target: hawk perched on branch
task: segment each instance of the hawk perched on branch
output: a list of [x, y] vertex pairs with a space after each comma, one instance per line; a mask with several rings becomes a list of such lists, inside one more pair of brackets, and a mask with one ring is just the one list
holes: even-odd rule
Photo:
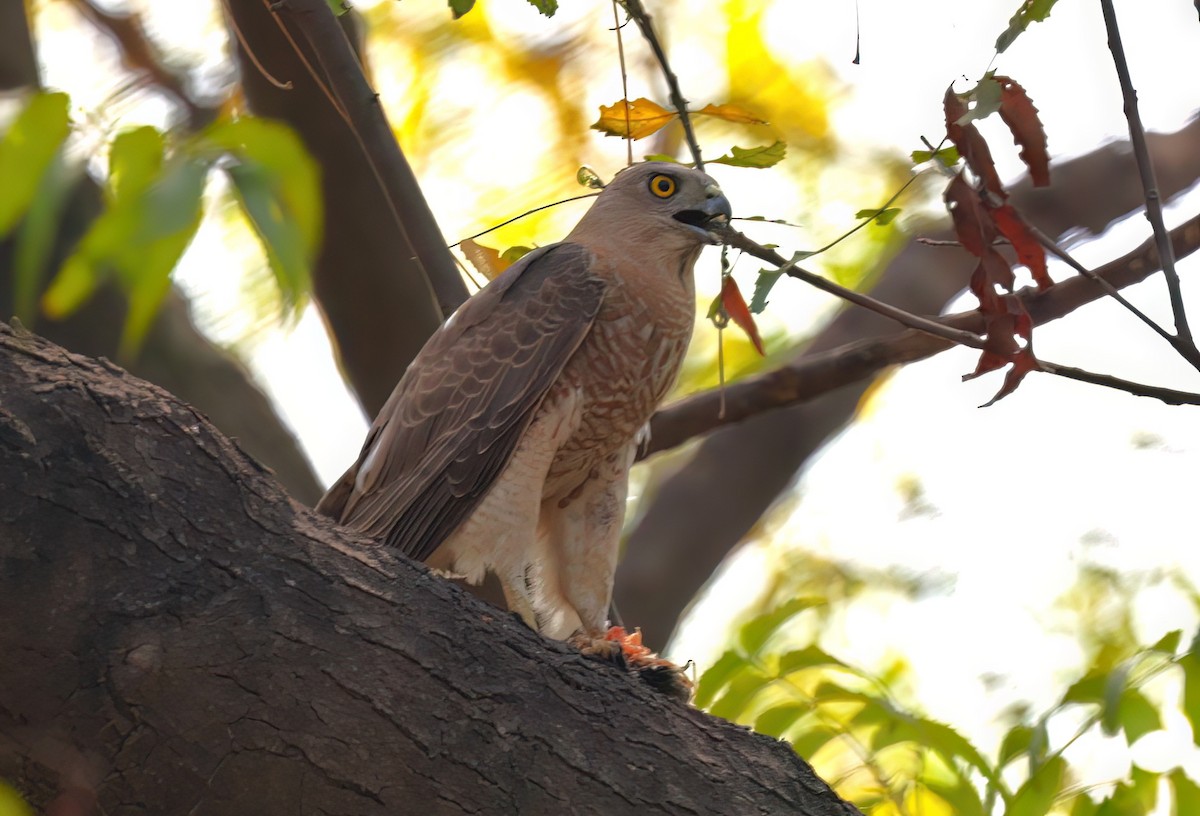
[[626, 169], [615, 177], [564, 241], [530, 252], [466, 302], [428, 341], [406, 372], [372, 426], [357, 461], [325, 495], [317, 510], [435, 567], [478, 583], [489, 569], [497, 574], [510, 608], [547, 637], [604, 638], [635, 439], [677, 377], [695, 320], [693, 266], [704, 245], [717, 242], [706, 226], [729, 219], [731, 206], [712, 177], [682, 165], [649, 161]]

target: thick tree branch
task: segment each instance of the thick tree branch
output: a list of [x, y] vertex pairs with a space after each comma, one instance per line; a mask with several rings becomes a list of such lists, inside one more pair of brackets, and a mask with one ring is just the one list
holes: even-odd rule
[[[723, 399], [725, 412], [720, 416], [721, 394], [713, 390], [692, 396], [658, 411], [651, 421], [651, 437], [643, 456], [670, 449], [721, 426], [742, 421], [762, 413], [804, 402], [846, 385], [873, 376], [890, 366], [905, 364], [930, 357], [955, 345], [948, 340], [922, 331], [910, 330], [898, 334], [845, 345], [727, 385]], [[1134, 250], [1094, 271], [1092, 275], [1108, 284], [1108, 288], [1087, 277], [1070, 278], [1043, 292], [1025, 288], [1018, 293], [1037, 326], [1063, 317], [1087, 303], [1107, 295], [1109, 287], [1118, 290], [1145, 279], [1159, 270], [1157, 241], [1152, 237]], [[1200, 216], [1196, 216], [1169, 233], [1175, 257], [1184, 257], [1200, 249]], [[984, 321], [977, 310], [940, 318], [938, 322], [951, 329], [974, 333], [984, 331]], [[1142, 388], [1146, 395], [1186, 401], [1186, 393], [1165, 389]], [[1057, 371], [1079, 371], [1068, 367], [1050, 364]], [[1103, 384], [1113, 385], [1115, 377]]]
[[[260, 115], [281, 119], [295, 128], [322, 169], [322, 193], [325, 204], [322, 241], [313, 275], [314, 293], [337, 346], [343, 368], [367, 415], [373, 417], [388, 397], [405, 368], [444, 318], [427, 276], [442, 270], [449, 276], [435, 287], [464, 286], [445, 246], [425, 252], [429, 259], [440, 255], [445, 262], [434, 263], [419, 254], [404, 234], [438, 243], [443, 239], [412, 176], [397, 169], [403, 158], [379, 159], [385, 180], [394, 172], [386, 192], [350, 127], [341, 119], [305, 66], [323, 65], [299, 26], [326, 18], [337, 22], [323, 0], [316, 11], [271, 12], [263, 0], [228, 0], [227, 8], [245, 44], [238, 49], [243, 85], [251, 108]], [[344, 107], [384, 129], [392, 140], [388, 155], [399, 152], [356, 60], [350, 56], [359, 79], [346, 78]], [[289, 82], [292, 88], [284, 90], [265, 77], [248, 56], [249, 50], [272, 77]], [[332, 42], [322, 47], [339, 52], [348, 45], [340, 29]], [[343, 71], [349, 71], [345, 54], [325, 58]], [[401, 232], [391, 211], [395, 206], [407, 228]], [[354, 13], [338, 18], [343, 26], [354, 27]], [[372, 130], [372, 139], [383, 140], [385, 135]], [[282, 24], [298, 47], [283, 35]], [[335, 87], [326, 77], [320, 84]]]
[[281, 0], [270, 5], [275, 11], [293, 21], [302, 33], [324, 72], [329, 88], [347, 116], [350, 129], [384, 191], [398, 228], [416, 253], [443, 315], [448, 317], [469, 295], [425, 200], [415, 176], [395, 139], [376, 93], [368, 82], [359, 59], [326, 0]]
[[190, 407], [108, 364], [69, 354], [40, 338], [0, 326], [0, 621], [0, 773], [42, 810], [59, 797], [93, 800], [101, 813], [284, 814], [308, 813], [539, 814], [853, 814], [785, 744], [749, 732], [656, 694], [632, 676], [547, 640], [407, 560], [341, 530], [289, 500], [273, 479]]

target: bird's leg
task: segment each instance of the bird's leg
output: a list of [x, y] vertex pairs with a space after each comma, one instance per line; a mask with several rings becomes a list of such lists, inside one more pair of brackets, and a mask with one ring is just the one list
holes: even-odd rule
[[537, 616], [534, 610], [526, 570], [514, 570], [498, 576], [507, 607], [512, 612], [517, 614], [533, 631], [539, 631]]

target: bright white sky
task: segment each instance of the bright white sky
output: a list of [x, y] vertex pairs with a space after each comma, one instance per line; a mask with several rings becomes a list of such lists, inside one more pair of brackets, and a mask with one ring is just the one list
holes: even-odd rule
[[[802, 499], [773, 542], [748, 546], [696, 612], [670, 654], [706, 665], [721, 647], [714, 636], [759, 590], [761, 571], [790, 546], [917, 571], [934, 570], [955, 577], [951, 590], [914, 604], [881, 597], [854, 606], [822, 637], [824, 647], [850, 662], [876, 668], [902, 652], [913, 666], [917, 698], [931, 715], [956, 725], [986, 748], [995, 737], [996, 708], [1021, 697], [1043, 707], [1083, 669], [1077, 646], [1052, 606], [1084, 560], [1135, 570], [1178, 565], [1200, 584], [1200, 503], [1195, 500], [1200, 453], [1200, 426], [1195, 408], [1179, 408], [1042, 376], [1031, 376], [1016, 394], [987, 410], [977, 409], [999, 387], [999, 375], [964, 384], [959, 377], [975, 365], [965, 350], [907, 367], [877, 394], [862, 418], [815, 461], [801, 480]], [[963, 89], [987, 68], [993, 42], [1019, 2], [861, 0], [862, 65], [854, 66], [855, 4], [776, 1], [765, 22], [770, 44], [798, 62], [824, 56], [850, 91], [833, 115], [838, 137], [865, 150], [882, 146], [906, 153], [940, 132], [942, 91], [953, 80]], [[1049, 21], [1032, 27], [994, 66], [1022, 82], [1041, 111], [1053, 156], [1074, 155], [1127, 133], [1097, 2], [1061, 0]], [[367, 426], [337, 373], [319, 321], [311, 310], [292, 331], [268, 331], [256, 346], [251, 363], [326, 481], [334, 479], [355, 455]], [[1180, 0], [1118, 0], [1117, 7], [1147, 127], [1174, 130], [1200, 107], [1200, 27], [1193, 4]], [[1037, 332], [1037, 348], [1046, 359], [1178, 388], [1200, 391], [1200, 378], [1118, 306], [1104, 302]], [[210, 218], [178, 275], [184, 286], [200, 295], [215, 334], [229, 338], [245, 333], [236, 316], [245, 259], [230, 256], [222, 224]], [[1173, 628], [1195, 629], [1197, 618], [1187, 601], [1167, 591], [1146, 592], [1136, 611], [1145, 643]], [[70, 89], [81, 106], [100, 103], [78, 89], [79, 64], [67, 56], [93, 57], [96, 47], [66, 36], [43, 54], [50, 84]], [[1166, 768], [1188, 755], [1193, 776], [1199, 769], [1185, 722], [1176, 717], [1169, 735], [1143, 739], [1138, 759], [1145, 767]], [[672, 32], [676, 72], [702, 81], [713, 64], [707, 43], [720, 34], [698, 28]], [[1141, 242], [1149, 230], [1139, 215], [1076, 252], [1084, 263], [1100, 263]], [[1129, 760], [1111, 744], [1078, 745], [1098, 781], [1121, 776]], [[1147, 311], [1169, 325], [1162, 280], [1154, 279], [1127, 294]], [[1007, 136], [992, 122], [984, 123], [1004, 176], [1015, 177], [1022, 169]], [[732, 173], [721, 178], [734, 203], [751, 200], [770, 214], [754, 178]], [[531, 149], [524, 131], [490, 131], [491, 155], [518, 156]], [[935, 513], [906, 518], [899, 484], [916, 479]], [[492, 9], [512, 8], [514, 33], [556, 24], [531, 17], [518, 0], [487, 0]], [[460, 237], [451, 201], [437, 196], [432, 202], [448, 236]], [[1175, 223], [1200, 208], [1195, 194], [1170, 212]], [[1181, 265], [1186, 295], [1199, 271], [1190, 260]], [[810, 320], [822, 307], [797, 305], [792, 320]], [[986, 673], [1004, 677], [998, 688], [986, 692], [979, 678]], [[1151, 691], [1176, 695], [1169, 682]]]

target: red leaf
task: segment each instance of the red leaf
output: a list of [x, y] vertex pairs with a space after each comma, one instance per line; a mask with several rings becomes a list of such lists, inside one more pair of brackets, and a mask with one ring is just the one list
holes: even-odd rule
[[1009, 262], [999, 253], [989, 248], [981, 258], [970, 280], [970, 289], [980, 301], [980, 310], [985, 314], [1003, 314], [1004, 308], [996, 289], [997, 284], [1005, 290], [1011, 292], [1015, 279]]
[[988, 407], [1015, 391], [1029, 372], [1041, 370], [1040, 364], [1030, 349], [1026, 348], [1017, 353], [1012, 360], [1012, 366], [1006, 374], [1004, 382], [1001, 388], [994, 397], [981, 407]]
[[[1041, 368], [1032, 351], [1032, 321], [1022, 302], [1015, 295], [1004, 295], [995, 299], [996, 310], [985, 313], [986, 329], [986, 343], [974, 372], [962, 378], [968, 380], [1010, 364], [1012, 368], [1007, 372], [1003, 386], [995, 396], [982, 407], [987, 407], [1011, 393], [1018, 387], [1027, 373]], [[1025, 340], [1025, 346], [1021, 345], [1018, 338]]]
[[951, 214], [958, 239], [970, 253], [981, 258], [996, 238], [996, 228], [988, 211], [982, 206], [977, 191], [968, 183], [960, 171], [949, 184], [944, 194], [944, 199]]
[[730, 275], [726, 275], [722, 283], [721, 296], [722, 304], [726, 313], [747, 335], [760, 355], [765, 357], [765, 350], [754, 319], [748, 308], [735, 280]]
[[1036, 108], [1020, 84], [1007, 76], [994, 76], [995, 80], [1002, 85], [1000, 115], [1012, 133], [1016, 144], [1021, 147], [1020, 156], [1029, 169], [1034, 186], [1049, 186], [1049, 161], [1046, 135]]
[[967, 106], [951, 86], [947, 89], [944, 99], [944, 106], [947, 134], [976, 176], [983, 180], [986, 189], [1003, 199], [1007, 196], [994, 165], [988, 145], [973, 123], [959, 124], [959, 120], [968, 112]]
[[1001, 234], [1010, 241], [1016, 252], [1019, 261], [1029, 269], [1039, 289], [1046, 289], [1053, 285], [1053, 281], [1048, 274], [1045, 250], [1032, 233], [1025, 221], [1012, 206], [1006, 205], [989, 210], [994, 222]]

